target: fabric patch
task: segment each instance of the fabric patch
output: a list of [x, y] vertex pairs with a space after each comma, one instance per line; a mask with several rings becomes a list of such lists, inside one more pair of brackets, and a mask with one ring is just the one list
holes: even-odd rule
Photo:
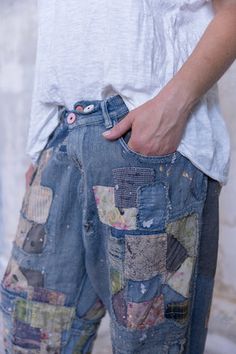
[[156, 325], [160, 323], [164, 320], [164, 306], [163, 295], [160, 295], [151, 300], [140, 303], [129, 302], [127, 306], [127, 327], [135, 329], [147, 329]]
[[46, 222], [48, 217], [53, 195], [51, 188], [46, 187], [39, 185], [32, 185], [26, 190], [26, 195], [24, 199], [22, 207], [22, 211], [28, 219], [35, 222], [39, 224], [42, 224]]
[[167, 270], [172, 272], [177, 270], [188, 256], [186, 249], [182, 246], [180, 242], [171, 235], [167, 234], [167, 259], [166, 266]]
[[12, 350], [12, 352], [10, 353], [15, 354], [40, 354], [41, 352], [40, 350], [36, 349], [27, 349], [19, 347], [20, 346], [13, 345]]
[[167, 234], [160, 234], [158, 235], [139, 235], [135, 236], [125, 235], [125, 253], [124, 270], [126, 278], [134, 280], [147, 280], [151, 278], [160, 273], [164, 273], [166, 270], [166, 263], [167, 241]]
[[37, 254], [42, 253], [45, 239], [45, 233], [44, 226], [41, 224], [36, 224], [34, 223], [28, 233], [26, 237], [22, 247], [24, 251], [28, 253]]
[[15, 239], [16, 244], [20, 247], [22, 247], [25, 240], [26, 236], [30, 230], [33, 224], [33, 222], [31, 222], [25, 218], [20, 214], [20, 215], [17, 228]]
[[153, 229], [160, 230], [164, 230], [165, 226], [167, 211], [167, 196], [166, 187], [163, 183], [159, 183], [154, 185], [141, 187], [138, 188], [137, 193], [138, 209], [137, 220], [138, 228]]
[[127, 306], [124, 297], [124, 290], [122, 290], [114, 295], [113, 295], [112, 299], [113, 309], [118, 323], [119, 323], [125, 326], [127, 325]]
[[75, 314], [75, 307], [56, 306], [43, 303], [35, 302], [23, 299], [17, 299], [14, 311], [14, 316], [16, 320], [22, 321], [28, 324], [33, 327], [40, 328], [53, 332], [60, 333], [64, 330], [68, 330], [70, 327]]
[[182, 302], [175, 302], [167, 304], [167, 306], [165, 312], [165, 317], [171, 319], [175, 320], [181, 323], [185, 321], [186, 320], [188, 316], [189, 306], [189, 300], [186, 300]]
[[109, 237], [108, 244], [109, 262], [111, 267], [122, 272], [123, 272], [123, 268], [124, 248], [124, 242], [123, 238], [120, 238], [114, 237], [110, 235]]
[[101, 300], [97, 299], [95, 303], [89, 310], [83, 318], [87, 320], [92, 321], [100, 320], [105, 314], [105, 308]]
[[129, 302], [133, 302], [140, 303], [138, 302], [148, 301], [161, 294], [162, 285], [163, 281], [163, 276], [159, 275], [154, 277], [149, 280], [141, 281], [137, 281], [129, 280], [127, 283], [127, 299]]
[[65, 294], [57, 291], [51, 290], [46, 288], [34, 287], [35, 288], [30, 288], [28, 291], [28, 296], [27, 298], [28, 300], [40, 302], [55, 305], [59, 305], [63, 306], [65, 304], [66, 296]]
[[34, 328], [30, 326], [30, 325], [20, 321], [15, 320], [14, 324], [13, 333], [13, 342], [14, 344], [24, 348], [31, 349], [40, 349], [41, 334], [39, 328]]
[[189, 294], [190, 283], [193, 269], [193, 265], [194, 259], [190, 257], [188, 257], [181, 266], [175, 273], [170, 273], [167, 278], [167, 284], [171, 287], [176, 291], [185, 297], [187, 297]]
[[2, 282], [4, 287], [7, 289], [18, 292], [26, 290], [28, 286], [28, 281], [26, 277], [21, 271], [19, 266], [17, 262], [11, 257], [9, 260], [4, 276]]
[[114, 294], [118, 292], [123, 288], [124, 284], [122, 273], [117, 270], [113, 268], [110, 269], [111, 288], [112, 294]]
[[124, 167], [122, 168], [117, 168], [112, 170], [113, 177], [115, 185], [115, 206], [118, 208], [128, 208], [137, 207], [137, 187], [153, 183], [155, 179], [155, 170], [150, 168], [132, 167]]
[[40, 271], [29, 269], [24, 268], [18, 265], [18, 263], [11, 257], [8, 264], [6, 271], [3, 278], [3, 283], [4, 287], [10, 289], [14, 291], [23, 291], [27, 290], [29, 286], [32, 286], [43, 287], [44, 279], [43, 275]]
[[44, 278], [43, 274], [39, 271], [25, 268], [21, 267], [19, 267], [20, 270], [27, 280], [29, 286], [36, 287], [43, 287], [44, 283]]
[[59, 354], [61, 353], [61, 340], [62, 334], [60, 333], [50, 332], [43, 329], [41, 329], [41, 349], [40, 353]]
[[196, 252], [198, 240], [198, 215], [196, 214], [191, 214], [168, 224], [166, 229], [167, 233], [172, 235], [184, 246], [187, 251], [189, 256], [194, 257], [192, 256], [196, 256]]
[[101, 222], [105, 224], [109, 225], [115, 228], [120, 229], [131, 230], [136, 229], [136, 222], [137, 208], [125, 208], [121, 211], [115, 207], [114, 194], [114, 187], [98, 186], [93, 186], [93, 189], [98, 210], [99, 217]]

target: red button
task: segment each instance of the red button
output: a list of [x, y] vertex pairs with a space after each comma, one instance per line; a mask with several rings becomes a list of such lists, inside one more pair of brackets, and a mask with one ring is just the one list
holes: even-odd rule
[[83, 106], [79, 105], [77, 107], [76, 105], [76, 109], [75, 107], [76, 111], [81, 112], [85, 111], [84, 110]]
[[70, 113], [67, 117], [67, 123], [69, 124], [73, 124], [74, 123], [76, 119], [76, 115], [74, 113]]

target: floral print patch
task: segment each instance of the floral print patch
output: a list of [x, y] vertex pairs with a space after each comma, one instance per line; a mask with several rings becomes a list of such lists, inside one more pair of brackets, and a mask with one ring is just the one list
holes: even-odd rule
[[114, 187], [100, 186], [96, 185], [98, 186], [93, 186], [93, 189], [98, 210], [99, 217], [101, 222], [105, 224], [109, 225], [115, 228], [125, 230], [132, 230], [136, 229], [136, 222], [137, 208], [124, 208], [121, 210], [116, 207], [115, 208], [114, 191]]
[[158, 324], [164, 320], [164, 299], [162, 294], [149, 301], [139, 303], [129, 302], [127, 308], [127, 327], [135, 329], [147, 329]]

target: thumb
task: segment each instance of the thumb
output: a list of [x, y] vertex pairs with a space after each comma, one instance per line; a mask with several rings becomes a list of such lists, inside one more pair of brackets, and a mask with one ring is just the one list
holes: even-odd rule
[[116, 139], [122, 136], [125, 132], [131, 128], [132, 124], [132, 119], [129, 114], [127, 116], [118, 123], [112, 128], [106, 131], [102, 134], [105, 138], [110, 140]]

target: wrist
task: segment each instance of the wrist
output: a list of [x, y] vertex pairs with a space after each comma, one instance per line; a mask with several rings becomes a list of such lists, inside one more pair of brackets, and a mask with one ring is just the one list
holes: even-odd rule
[[167, 110], [173, 110], [176, 112], [176, 116], [179, 120], [181, 117], [185, 120], [188, 118], [194, 106], [198, 101], [198, 98], [195, 96], [191, 86], [191, 84], [189, 84], [189, 80], [185, 80], [176, 76], [168, 82], [158, 94], [158, 95], [153, 98], [154, 102], [158, 105], [162, 103], [167, 107]]
[[185, 111], [190, 113], [193, 108], [199, 100], [201, 96], [199, 96], [194, 88], [194, 83], [190, 77], [181, 74], [181, 72], [178, 72], [174, 78], [167, 84], [170, 85], [170, 91], [173, 92], [173, 96], [180, 101]]

